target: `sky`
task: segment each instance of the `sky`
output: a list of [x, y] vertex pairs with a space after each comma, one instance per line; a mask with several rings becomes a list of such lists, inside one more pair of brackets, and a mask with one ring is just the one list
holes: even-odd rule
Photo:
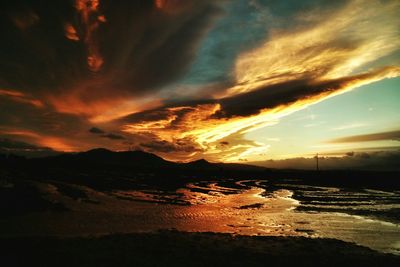
[[31, 156], [50, 154], [56, 151], [73, 152], [102, 147], [117, 151], [138, 149], [156, 154], [168, 160], [189, 161], [204, 158], [210, 161], [227, 162], [256, 162], [264, 166], [293, 159], [312, 159], [317, 153], [322, 157], [338, 157], [348, 161], [377, 157], [381, 160], [400, 153], [400, 16], [400, 2], [396, 0], [212, 0], [148, 0], [134, 1], [112, 0], [18, 0], [1, 2], [0, 11], [0, 151], [11, 153], [24, 153]]

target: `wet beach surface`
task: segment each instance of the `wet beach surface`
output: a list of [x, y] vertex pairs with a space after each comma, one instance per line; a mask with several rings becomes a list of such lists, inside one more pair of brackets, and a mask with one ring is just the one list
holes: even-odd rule
[[36, 236], [76, 237], [109, 235], [116, 233], [134, 233], [153, 232], [163, 229], [173, 229], [185, 232], [203, 232], [226, 233], [237, 235], [286, 237], [329, 238], [357, 244], [379, 252], [399, 255], [400, 247], [400, 228], [398, 214], [400, 203], [400, 191], [395, 188], [357, 188], [320, 185], [307, 185], [298, 179], [221, 179], [219, 180], [197, 181], [188, 183], [176, 188], [167, 188], [136, 181], [136, 188], [126, 189], [99, 190], [88, 186], [49, 180], [44, 181], [20, 180], [11, 187], [1, 190], [24, 195], [31, 206], [31, 211], [11, 214], [0, 219], [0, 235], [5, 238]]
[[38, 160], [26, 160], [22, 159], [0, 162], [0, 243], [4, 248], [1, 255], [5, 266], [244, 266], [320, 265], [333, 266], [399, 266], [400, 233], [399, 226], [400, 186], [398, 173], [351, 172], [347, 171], [319, 172], [270, 170], [247, 165], [210, 163], [203, 161], [184, 164], [167, 162], [155, 156], [138, 152], [119, 153], [101, 150]]

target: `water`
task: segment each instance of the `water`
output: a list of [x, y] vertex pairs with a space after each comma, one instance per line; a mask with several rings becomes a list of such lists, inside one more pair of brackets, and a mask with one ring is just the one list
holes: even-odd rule
[[400, 194], [396, 191], [382, 191], [369, 189], [355, 190], [316, 186], [285, 184], [268, 185], [268, 181], [242, 180], [244, 181], [202, 182], [191, 184], [170, 194], [163, 192], [152, 192], [142, 193], [125, 191], [114, 193], [138, 200], [149, 201], [156, 203], [168, 203], [173, 200], [179, 203], [190, 203], [190, 206], [172, 206], [168, 204], [162, 214], [164, 222], [171, 221], [166, 225], [173, 225], [176, 229], [186, 231], [202, 231], [225, 232], [249, 235], [286, 236], [299, 236], [333, 238], [366, 246], [379, 251], [400, 254], [400, 225], [396, 218], [397, 212], [400, 207]]
[[355, 243], [378, 251], [400, 255], [400, 224], [399, 220], [400, 200], [400, 192], [395, 190], [359, 189], [355, 190], [333, 187], [315, 186], [293, 183], [289, 180], [276, 183], [265, 180], [225, 180], [223, 181], [206, 181], [188, 184], [181, 188], [172, 191], [157, 189], [147, 186], [140, 190], [101, 192], [82, 186], [75, 186], [77, 190], [81, 190], [88, 196], [87, 200], [73, 199], [60, 193], [56, 185], [46, 186], [40, 185], [49, 200], [63, 202], [70, 210], [66, 212], [48, 212], [34, 213], [7, 220], [6, 224], [0, 224], [0, 235], [52, 235], [71, 236], [154, 231], [160, 229], [174, 229], [193, 232], [216, 232], [249, 235], [280, 236], [305, 236], [311, 238], [332, 238]]

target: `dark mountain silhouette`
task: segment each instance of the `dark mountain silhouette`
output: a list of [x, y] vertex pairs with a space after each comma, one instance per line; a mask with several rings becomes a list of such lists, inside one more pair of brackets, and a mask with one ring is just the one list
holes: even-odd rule
[[[13, 177], [21, 176], [20, 178], [28, 177], [33, 180], [40, 180], [45, 182], [52, 180], [68, 183], [86, 185], [101, 190], [125, 189], [138, 188], [144, 184], [156, 186], [161, 186], [164, 188], [174, 188], [179, 187], [188, 182], [206, 179], [220, 179], [223, 177], [250, 177], [262, 176], [269, 170], [263, 167], [248, 166], [237, 164], [212, 163], [203, 159], [187, 163], [181, 163], [171, 162], [164, 159], [153, 154], [141, 151], [124, 151], [118, 152], [112, 151], [102, 148], [97, 148], [85, 152], [73, 153], [64, 153], [59, 155], [40, 158], [33, 158], [29, 159], [21, 157], [16, 157], [8, 156], [0, 157], [0, 171], [2, 167], [12, 174]], [[17, 175], [17, 171], [22, 171], [18, 174]]]
[[16, 178], [46, 181], [53, 180], [76, 184], [80, 184], [103, 190], [140, 188], [144, 184], [166, 188], [178, 188], [188, 182], [209, 180], [228, 179], [293, 179], [294, 176], [301, 183], [330, 186], [339, 186], [355, 187], [364, 186], [399, 188], [399, 172], [380, 172], [349, 170], [320, 171], [302, 170], [289, 170], [269, 169], [262, 167], [242, 164], [228, 163], [212, 163], [202, 159], [186, 163], [179, 163], [167, 161], [153, 154], [141, 151], [128, 151], [116, 152], [101, 148], [97, 148], [89, 151], [77, 153], [66, 153], [54, 156], [27, 159], [19, 156], [7, 155], [0, 156], [0, 177], [8, 177], [12, 180]]
[[97, 148], [85, 152], [75, 153], [67, 153], [56, 156], [49, 157], [37, 159], [33, 159], [33, 161], [40, 162], [51, 162], [54, 164], [59, 164], [63, 165], [68, 164], [79, 164], [77, 165], [87, 164], [91, 165], [96, 164], [100, 164], [104, 166], [137, 167], [141, 168], [146, 167], [150, 168], [165, 167], [170, 166], [175, 164], [165, 160], [153, 154], [141, 151], [130, 151], [116, 152], [102, 148]]
[[63, 167], [70, 167], [80, 169], [108, 169], [112, 168], [129, 169], [137, 171], [157, 172], [161, 170], [165, 170], [181, 172], [193, 171], [204, 172], [227, 170], [265, 171], [267, 168], [255, 166], [240, 164], [212, 163], [204, 159], [197, 160], [187, 163], [179, 163], [168, 161], [154, 154], [142, 151], [123, 151], [117, 152], [102, 148], [97, 148], [85, 152], [73, 153], [66, 153], [54, 156], [30, 159], [25, 159], [25, 161], [44, 166]]

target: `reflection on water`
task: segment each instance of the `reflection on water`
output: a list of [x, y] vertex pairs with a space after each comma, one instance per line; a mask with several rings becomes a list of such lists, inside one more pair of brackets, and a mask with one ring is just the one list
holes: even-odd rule
[[[270, 186], [267, 181], [242, 180], [244, 181], [202, 182], [188, 185], [174, 192], [149, 191], [145, 192], [115, 192], [114, 195], [123, 195], [134, 200], [146, 201], [154, 203], [164, 203], [160, 217], [160, 227], [168, 225], [179, 230], [190, 231], [210, 231], [252, 235], [297, 236], [320, 237], [333, 238], [355, 243], [381, 251], [399, 254], [400, 227], [392, 213], [378, 213], [390, 211], [395, 214], [400, 207], [400, 192], [390, 192], [366, 189], [359, 191], [350, 191], [337, 188], [286, 184], [281, 184]], [[170, 205], [171, 201], [185, 205]]]
[[176, 229], [182, 231], [220, 232], [249, 235], [284, 236], [299, 236], [332, 238], [355, 243], [380, 251], [400, 254], [400, 191], [391, 190], [384, 191], [367, 189], [352, 190], [348, 189], [297, 184], [288, 180], [277, 182], [263, 180], [226, 180], [210, 182], [205, 181], [189, 184], [175, 191], [157, 190], [150, 186], [134, 191], [99, 192], [84, 186], [74, 186], [75, 191], [84, 192], [85, 199], [73, 198], [57, 189], [42, 186], [48, 198], [65, 204], [69, 212], [51, 212], [33, 213], [5, 221], [0, 221], [0, 232], [1, 236], [14, 235], [62, 235], [67, 236], [154, 231], [160, 229]]

